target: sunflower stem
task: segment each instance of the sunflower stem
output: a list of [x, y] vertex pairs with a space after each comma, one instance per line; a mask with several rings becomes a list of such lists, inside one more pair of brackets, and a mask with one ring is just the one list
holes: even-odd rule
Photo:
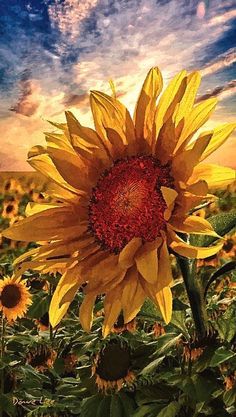
[[[2, 396], [4, 393], [4, 368], [3, 364], [5, 349], [5, 332], [6, 328], [5, 323], [5, 319], [3, 314], [2, 312], [1, 319], [1, 349], [0, 353], [1, 363], [1, 367], [0, 386], [0, 395]], [[0, 417], [4, 416], [3, 415], [3, 410], [4, 409], [0, 408]]]
[[[53, 328], [49, 320], [49, 334], [51, 344], [53, 340]], [[52, 284], [50, 281], [49, 286], [49, 292], [51, 299], [52, 297], [53, 289]]]
[[197, 335], [196, 334], [197, 338], [202, 339], [207, 335], [208, 331], [208, 323], [206, 309], [206, 305], [204, 300], [203, 289], [200, 282], [197, 278], [196, 269], [197, 271], [196, 263], [196, 259], [191, 259], [180, 257], [178, 257], [178, 261], [182, 274], [190, 304], [191, 309], [196, 331]]

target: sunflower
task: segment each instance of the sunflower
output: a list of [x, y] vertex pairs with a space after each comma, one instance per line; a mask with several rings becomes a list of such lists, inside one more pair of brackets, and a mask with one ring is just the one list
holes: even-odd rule
[[104, 345], [94, 358], [92, 368], [92, 374], [95, 375], [95, 379], [98, 389], [106, 393], [109, 390], [114, 390], [119, 391], [123, 386], [123, 384], [131, 384], [135, 378], [134, 374], [131, 369], [132, 367], [131, 354], [129, 346], [125, 343], [115, 339], [110, 341]]
[[211, 235], [219, 238], [207, 220], [190, 214], [191, 210], [203, 201], [214, 198], [208, 191], [208, 187], [212, 189], [228, 185], [235, 179], [235, 171], [229, 168], [201, 162], [223, 143], [235, 128], [235, 124], [225, 124], [194, 137], [215, 108], [217, 100], [213, 97], [194, 105], [201, 74], [181, 71], [170, 82], [157, 104], [157, 99], [163, 87], [162, 75], [156, 66], [148, 72], [137, 101], [133, 119], [127, 109], [117, 98], [98, 91], [91, 91], [90, 100], [95, 130], [81, 125], [71, 112], [66, 112], [66, 124], [51, 123], [60, 131], [46, 133], [47, 147], [37, 146], [30, 149], [28, 162], [51, 181], [48, 192], [56, 203], [29, 203], [26, 210], [27, 219], [4, 231], [5, 236], [19, 240], [42, 242], [40, 246], [19, 257], [17, 261], [16, 276], [29, 268], [45, 273], [57, 269], [64, 272], [53, 296], [50, 308], [50, 320], [53, 326], [57, 325], [65, 314], [79, 287], [86, 281], [85, 297], [80, 309], [80, 321], [86, 332], [91, 328], [93, 307], [97, 294], [105, 294], [103, 336], [107, 335], [122, 310], [126, 324], [135, 317], [147, 296], [158, 305], [166, 323], [170, 322], [172, 307], [172, 297], [171, 293], [172, 275], [168, 248], [179, 255], [191, 258], [205, 258], [217, 253], [222, 247], [221, 241], [211, 247], [196, 247], [186, 243], [178, 233]]
[[49, 328], [49, 315], [47, 311], [43, 316], [38, 319], [35, 320], [35, 324], [37, 325], [39, 331], [47, 331]]
[[13, 219], [17, 216], [18, 212], [18, 202], [14, 199], [11, 201], [7, 201], [7, 200], [3, 202], [3, 207], [2, 212], [1, 214], [3, 218]]
[[35, 346], [30, 348], [26, 356], [26, 362], [35, 369], [39, 372], [43, 372], [42, 373], [46, 371], [50, 368], [52, 368], [57, 356], [57, 352], [51, 348], [51, 347], [44, 344], [38, 344]]
[[32, 303], [32, 297], [27, 288], [24, 281], [17, 280], [13, 277], [6, 277], [2, 280], [0, 280], [0, 309], [3, 313], [3, 314], [9, 322], [14, 321], [18, 318], [20, 318], [24, 316], [28, 308]]

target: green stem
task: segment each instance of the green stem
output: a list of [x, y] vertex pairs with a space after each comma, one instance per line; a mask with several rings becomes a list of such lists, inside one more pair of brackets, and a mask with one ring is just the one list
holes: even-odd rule
[[197, 338], [203, 338], [208, 334], [208, 329], [206, 307], [204, 299], [203, 290], [201, 284], [197, 278], [196, 269], [196, 260], [180, 257], [178, 257], [178, 261], [182, 274], [188, 296], [192, 313], [193, 318], [195, 325], [197, 336]]
[[[53, 339], [53, 329], [51, 324], [49, 321], [49, 335], [51, 343], [52, 343]], [[50, 298], [52, 297], [53, 290], [51, 282], [50, 282], [49, 286], [49, 290]], [[50, 301], [51, 303], [51, 298]]]
[[[1, 318], [1, 352], [0, 350], [1, 366], [2, 366], [0, 380], [1, 382], [0, 391], [1, 397], [4, 393], [4, 369], [3, 364], [5, 349], [5, 329], [6, 331], [5, 323], [5, 319], [2, 313]], [[4, 416], [3, 415], [3, 410], [1, 407], [0, 412], [0, 417]]]

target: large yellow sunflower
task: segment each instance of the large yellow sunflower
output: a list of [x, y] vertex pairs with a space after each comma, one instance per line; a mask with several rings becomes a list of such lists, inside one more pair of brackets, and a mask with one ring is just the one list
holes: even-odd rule
[[15, 321], [16, 319], [24, 316], [28, 308], [32, 303], [32, 297], [27, 288], [24, 281], [15, 280], [15, 278], [6, 277], [0, 281], [0, 310], [9, 322]]
[[85, 297], [80, 309], [80, 321], [85, 330], [90, 330], [94, 302], [98, 294], [105, 294], [103, 335], [107, 336], [122, 309], [125, 322], [131, 321], [139, 311], [146, 296], [157, 303], [166, 322], [170, 321], [172, 306], [171, 286], [172, 278], [168, 247], [178, 254], [192, 258], [204, 258], [214, 254], [223, 247], [221, 241], [210, 247], [194, 247], [183, 241], [177, 233], [190, 233], [217, 236], [208, 220], [188, 214], [201, 200], [212, 198], [207, 189], [229, 185], [235, 178], [235, 170], [201, 162], [225, 141], [234, 129], [235, 124], [226, 124], [194, 137], [196, 133], [208, 119], [216, 104], [216, 99], [212, 98], [195, 105], [195, 99], [200, 80], [200, 73], [181, 71], [170, 82], [156, 105], [157, 98], [161, 91], [163, 83], [159, 68], [152, 68], [148, 73], [141, 90], [132, 119], [128, 110], [114, 95], [110, 96], [98, 91], [91, 91], [90, 98], [95, 130], [81, 125], [71, 112], [66, 112], [66, 124], [51, 123], [61, 132], [46, 133], [47, 148], [36, 146], [29, 153], [29, 163], [52, 181], [48, 191], [58, 202], [54, 204], [29, 204], [26, 211], [27, 218], [5, 231], [4, 235], [12, 239], [41, 242], [41, 246], [18, 258], [16, 276], [30, 268], [44, 273], [57, 270], [65, 271], [53, 296], [49, 313], [52, 325], [56, 326], [65, 314], [71, 301], [81, 284], [86, 282]]

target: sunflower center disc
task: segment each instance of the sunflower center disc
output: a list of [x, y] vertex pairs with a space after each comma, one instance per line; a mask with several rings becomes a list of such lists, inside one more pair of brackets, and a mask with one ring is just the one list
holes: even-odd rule
[[11, 284], [4, 287], [1, 294], [1, 302], [4, 307], [9, 308], [14, 308], [18, 304], [21, 299], [21, 292], [19, 288], [15, 285]]
[[121, 347], [119, 344], [115, 343], [113, 344], [108, 344], [104, 349], [99, 355], [98, 363], [96, 368], [96, 372], [103, 380], [108, 381], [116, 381], [127, 376], [131, 365], [131, 359], [129, 349], [126, 347]]
[[156, 158], [150, 156], [138, 156], [116, 161], [110, 170], [105, 171], [99, 180], [91, 195], [89, 210], [89, 216], [90, 228], [103, 249], [107, 249], [115, 253], [119, 253], [132, 238], [137, 237], [142, 238], [143, 242], [155, 240], [160, 235], [160, 231], [165, 229], [165, 224], [164, 213], [167, 206], [162, 195], [161, 188], [163, 186], [173, 188], [173, 180], [170, 174], [170, 169], [169, 165], [162, 166]]

